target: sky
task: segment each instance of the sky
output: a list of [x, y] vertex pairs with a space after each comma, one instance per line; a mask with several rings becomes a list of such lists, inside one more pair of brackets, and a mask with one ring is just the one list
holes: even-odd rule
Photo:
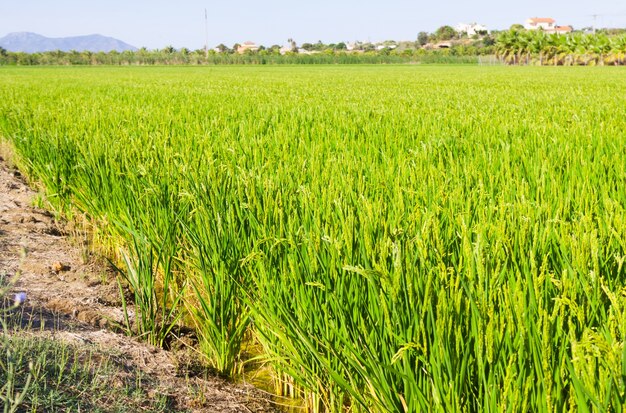
[[515, 2], [492, 0], [320, 0], [303, 2], [295, 0], [234, 0], [226, 1], [202, 0], [0, 0], [0, 37], [12, 32], [33, 32], [49, 37], [61, 37], [96, 34], [114, 37], [134, 46], [154, 49], [166, 47], [197, 49], [203, 48], [205, 43], [205, 9], [207, 10], [208, 44], [210, 48], [222, 43], [228, 46], [250, 40], [267, 46], [286, 44], [291, 37], [299, 44], [321, 40], [325, 43], [349, 42], [354, 41], [415, 40], [420, 31], [432, 32], [441, 26], [475, 22], [484, 24], [490, 29], [505, 29], [530, 17], [553, 17], [559, 25], [572, 25], [576, 28], [592, 26], [595, 22], [597, 27], [626, 27], [626, 0], [519, 0]]

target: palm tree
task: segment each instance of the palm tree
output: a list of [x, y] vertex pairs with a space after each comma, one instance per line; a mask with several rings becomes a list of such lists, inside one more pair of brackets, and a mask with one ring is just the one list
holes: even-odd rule
[[615, 53], [617, 57], [615, 62], [620, 65], [625, 65], [626, 49], [626, 35], [622, 35], [622, 36], [615, 38], [613, 44], [614, 53]]
[[562, 36], [556, 33], [551, 33], [553, 34], [548, 35], [546, 41], [544, 49], [546, 53], [548, 58], [552, 59], [552, 63], [554, 66], [558, 65], [558, 52], [559, 44], [561, 40]]
[[576, 49], [579, 42], [580, 37], [582, 36], [581, 33], [576, 33], [566, 36], [566, 45], [564, 48], [567, 54], [567, 59], [568, 65], [573, 65], [575, 62], [574, 56], [575, 58]]
[[529, 62], [530, 52], [530, 40], [532, 35], [527, 31], [522, 31], [517, 33], [518, 53], [518, 61], [521, 65], [521, 60], [522, 54], [526, 54], [526, 66]]
[[496, 57], [504, 59], [502, 60], [507, 61], [514, 47], [516, 40], [514, 31], [504, 31], [499, 33], [496, 41]]
[[562, 65], [566, 64], [569, 60], [572, 52], [570, 40], [570, 35], [559, 35], [557, 39], [556, 38], [555, 50], [558, 56], [557, 64], [561, 64]]
[[587, 65], [589, 64], [588, 54], [591, 48], [591, 43], [590, 36], [586, 35], [580, 35], [577, 42], [576, 47], [576, 52], [578, 56], [582, 55], [582, 64]]
[[597, 42], [596, 45], [596, 49], [599, 54], [600, 60], [599, 64], [604, 66], [605, 60], [605, 56], [611, 53], [612, 49], [612, 44], [610, 40], [606, 34], [602, 33], [596, 35]]
[[602, 60], [600, 43], [598, 35], [589, 35], [591, 36], [586, 36], [587, 40], [586, 45], [587, 52], [591, 54], [592, 58], [588, 63], [601, 64], [603, 64], [599, 62]]
[[288, 42], [290, 45], [292, 53], [293, 52], [297, 52], [297, 45], [294, 39], [289, 37]]
[[539, 54], [539, 64], [543, 66], [543, 57], [544, 51], [546, 47], [546, 34], [542, 31], [535, 31], [529, 37], [529, 42], [528, 47], [530, 51], [534, 54]]

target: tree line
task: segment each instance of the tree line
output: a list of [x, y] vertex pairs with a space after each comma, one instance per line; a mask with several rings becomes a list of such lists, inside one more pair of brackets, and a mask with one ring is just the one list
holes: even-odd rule
[[470, 37], [457, 33], [451, 26], [442, 26], [433, 33], [419, 32], [416, 41], [395, 42], [391, 40], [379, 43], [359, 42], [351, 45], [350, 51], [345, 43], [303, 43], [299, 48], [293, 39], [289, 39], [293, 49], [286, 53], [277, 45], [237, 53], [239, 43], [230, 48], [222, 44], [211, 50], [167, 47], [151, 50], [145, 48], [125, 52], [54, 51], [34, 53], [10, 52], [0, 47], [0, 65], [217, 65], [240, 64], [327, 64], [460, 63], [477, 64], [482, 56], [491, 56], [496, 62], [517, 65], [626, 65], [626, 30], [605, 30], [595, 33], [574, 32], [567, 34], [547, 33], [540, 30], [525, 30], [519, 25], [514, 25], [509, 30], [482, 34]]
[[0, 65], [34, 66], [39, 65], [217, 65], [240, 64], [368, 64], [417, 63], [477, 63], [477, 49], [471, 46], [441, 50], [408, 49], [400, 50], [389, 49], [348, 52], [344, 50], [328, 51], [313, 54], [289, 53], [282, 55], [278, 53], [269, 53], [262, 51], [248, 51], [242, 54], [210, 51], [207, 55], [204, 50], [191, 51], [187, 49], [173, 50], [163, 49], [116, 52], [60, 51], [55, 51], [32, 53], [0, 51]]
[[287, 53], [280, 45], [264, 46], [238, 54], [240, 44], [236, 43], [231, 47], [221, 44], [210, 50], [167, 47], [151, 50], [144, 48], [134, 51], [117, 52], [63, 51], [59, 50], [33, 53], [13, 52], [0, 48], [0, 65], [196, 65], [245, 64], [335, 64], [416, 63], [476, 63], [478, 55], [493, 55], [495, 41], [492, 36], [464, 40], [444, 49], [433, 48], [431, 43], [451, 37], [448, 31], [454, 30], [446, 26], [447, 30], [441, 29], [431, 35], [421, 31], [415, 41], [398, 41], [389, 40], [375, 44], [370, 42], [355, 42], [349, 46], [344, 42], [324, 44], [320, 41], [313, 43], [303, 43], [299, 47], [293, 39], [289, 39], [291, 47]]

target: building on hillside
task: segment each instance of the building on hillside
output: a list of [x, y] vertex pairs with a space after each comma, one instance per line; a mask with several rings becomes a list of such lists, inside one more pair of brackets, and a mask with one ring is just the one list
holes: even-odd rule
[[353, 51], [358, 50], [360, 46], [360, 42], [350, 42], [346, 43], [346, 50], [350, 52]]
[[489, 34], [489, 31], [487, 27], [481, 24], [474, 23], [468, 24], [464, 23], [460, 23], [454, 28], [457, 33], [465, 34], [469, 37], [479, 34]]
[[251, 41], [246, 41], [237, 48], [237, 53], [242, 54], [243, 54], [247, 51], [250, 51], [255, 52], [259, 50], [259, 46], [255, 43]]

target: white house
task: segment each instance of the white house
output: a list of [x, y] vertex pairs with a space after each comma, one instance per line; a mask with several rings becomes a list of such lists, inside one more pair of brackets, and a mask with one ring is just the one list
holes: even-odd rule
[[543, 18], [536, 17], [527, 19], [525, 23], [524, 28], [528, 30], [538, 30], [540, 29], [549, 32], [554, 31], [556, 27], [555, 20], [551, 18]]
[[455, 28], [456, 32], [466, 34], [470, 37], [476, 35], [476, 34], [489, 33], [489, 31], [487, 27], [481, 24], [473, 23], [469, 24], [463, 23], [459, 23]]
[[558, 33], [560, 34], [572, 32], [573, 30], [572, 26], [560, 26], [556, 25], [556, 21], [551, 18], [539, 18], [535, 17], [526, 20], [526, 24], [523, 26], [528, 30], [542, 30], [547, 33]]

